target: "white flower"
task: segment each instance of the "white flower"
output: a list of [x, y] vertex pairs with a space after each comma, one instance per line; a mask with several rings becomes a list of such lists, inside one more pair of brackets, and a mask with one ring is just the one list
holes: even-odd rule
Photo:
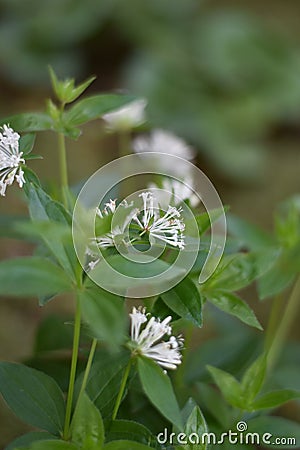
[[103, 115], [102, 117], [106, 123], [108, 129], [115, 131], [130, 130], [144, 123], [146, 119], [145, 118], [145, 108], [148, 102], [144, 99], [139, 99], [135, 101], [112, 112]]
[[[162, 321], [152, 316], [149, 321], [145, 312], [145, 308], [137, 308], [133, 307], [132, 313], [130, 313], [131, 321], [131, 340], [135, 347], [134, 352], [145, 356], [152, 359], [165, 369], [176, 369], [179, 364], [180, 366], [182, 357], [180, 350], [183, 344], [183, 339], [180, 337], [171, 336], [172, 329], [169, 324], [173, 317], [169, 316]], [[160, 340], [166, 335], [170, 336], [168, 341], [164, 341]], [[145, 322], [146, 326], [142, 327]]]
[[[180, 138], [171, 132], [160, 129], [154, 129], [148, 137], [142, 136], [137, 137], [133, 141], [133, 150], [137, 153], [148, 152], [165, 153], [176, 156], [180, 157], [187, 160], [192, 160], [195, 156], [195, 151], [189, 146]], [[164, 162], [164, 158], [160, 158], [162, 163]], [[166, 164], [170, 164], [166, 159]]]
[[183, 249], [184, 247], [184, 237], [183, 233], [185, 226], [181, 217], [182, 209], [173, 206], [169, 206], [167, 211], [161, 217], [158, 206], [151, 192], [144, 192], [139, 195], [143, 200], [143, 210], [133, 216], [133, 218], [139, 226], [143, 232], [149, 232], [150, 242], [152, 237], [160, 240], [170, 245]]
[[110, 199], [110, 201], [106, 203], [104, 208], [102, 212], [99, 207], [98, 209], [97, 207], [96, 212], [97, 216], [99, 216], [100, 218], [104, 218], [102, 217], [107, 216], [114, 213], [116, 208], [116, 199], [114, 200]]
[[[193, 184], [189, 178], [185, 177], [182, 181], [174, 179], [164, 178], [162, 182], [162, 190], [157, 191], [156, 196], [157, 194], [159, 202], [164, 204], [173, 202], [176, 206], [184, 201], [189, 200], [189, 202], [192, 207], [196, 207], [200, 202], [199, 198], [192, 189]], [[148, 186], [151, 189], [159, 189], [159, 186], [155, 183], [149, 183]]]
[[20, 188], [22, 188], [25, 181], [24, 177], [24, 173], [21, 167], [25, 162], [24, 158], [22, 158], [23, 153], [19, 151], [19, 143], [20, 135], [7, 125], [3, 125], [1, 128], [2, 132], [0, 132], [0, 195], [5, 196], [6, 188], [10, 185], [16, 180]]

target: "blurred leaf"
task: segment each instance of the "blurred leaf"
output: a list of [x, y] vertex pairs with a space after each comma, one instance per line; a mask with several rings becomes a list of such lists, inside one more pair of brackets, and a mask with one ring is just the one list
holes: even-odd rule
[[161, 294], [161, 297], [165, 304], [179, 316], [183, 318], [192, 322], [195, 326], [202, 327], [202, 303], [200, 294], [197, 288], [190, 278], [186, 277], [186, 278], [170, 290]]
[[5, 124], [9, 124], [15, 131], [22, 132], [34, 132], [38, 131], [51, 130], [53, 127], [53, 123], [51, 118], [47, 114], [43, 113], [23, 113], [21, 114], [13, 115], [0, 120], [0, 126]]
[[32, 184], [38, 186], [40, 186], [40, 181], [38, 177], [35, 172], [31, 170], [28, 166], [24, 166], [23, 168], [24, 174], [24, 178], [26, 182], [24, 186], [24, 189], [26, 193], [26, 189], [25, 185]]
[[75, 445], [69, 442], [61, 440], [44, 440], [40, 442], [35, 442], [31, 445], [28, 447], [22, 447], [22, 449], [15, 449], [18, 450], [79, 450], [78, 446]]
[[27, 156], [28, 155], [30, 154], [34, 146], [35, 140], [35, 134], [33, 133], [29, 133], [20, 137], [19, 144], [19, 151], [24, 153], [22, 154], [27, 157], [25, 158], [28, 159]]
[[250, 253], [247, 254], [243, 253], [238, 253], [233, 255], [224, 256], [216, 270], [204, 286], [204, 289], [208, 291], [218, 289], [222, 290], [234, 291], [239, 290], [248, 285], [255, 280], [260, 273], [258, 269], [257, 258], [256, 254]]
[[138, 370], [143, 389], [145, 393], [151, 402], [160, 412], [164, 416], [172, 423], [182, 430], [183, 426], [179, 407], [169, 378], [156, 363], [148, 358], [140, 357], [138, 359]]
[[120, 440], [116, 441], [112, 441], [107, 444], [103, 447], [103, 450], [149, 450], [149, 446], [141, 443], [132, 441], [124, 440]]
[[257, 226], [230, 213], [229, 213], [227, 217], [227, 223], [229, 232], [240, 239], [241, 245], [245, 246], [250, 249], [255, 250], [261, 250], [262, 248], [276, 245], [276, 241], [266, 232]]
[[74, 412], [70, 428], [72, 441], [78, 445], [83, 450], [97, 450], [101, 448], [104, 442], [104, 428], [101, 416], [99, 411], [91, 401], [87, 395], [83, 392], [79, 399]]
[[89, 376], [86, 388], [86, 392], [91, 400], [99, 410], [103, 418], [110, 418], [113, 410], [120, 387], [123, 373], [129, 361], [129, 354], [118, 354], [113, 357], [94, 363]]
[[73, 335], [73, 329], [69, 326], [64, 323], [61, 317], [51, 315], [53, 316], [46, 316], [40, 324], [37, 330], [36, 335], [34, 350], [35, 353], [40, 353], [52, 351], [62, 349], [67, 349], [72, 347]]
[[235, 407], [243, 409], [246, 403], [246, 398], [245, 400], [244, 395], [241, 384], [230, 374], [224, 371], [212, 366], [206, 366], [211, 375], [214, 381], [220, 390], [222, 394], [229, 404]]
[[14, 450], [18, 448], [24, 448], [24, 446], [28, 446], [28, 444], [32, 444], [36, 441], [40, 441], [44, 440], [55, 439], [55, 436], [52, 435], [46, 432], [30, 432], [26, 434], [19, 437], [12, 441], [9, 445], [5, 447], [5, 450]]
[[214, 209], [209, 211], [209, 215], [208, 212], [206, 212], [195, 216], [195, 219], [197, 223], [199, 231], [200, 236], [202, 236], [205, 232], [211, 228], [211, 219], [213, 223], [214, 222], [221, 217], [224, 213], [224, 209], [226, 212], [226, 208], [221, 208], [217, 209]]
[[230, 414], [229, 407], [222, 396], [220, 396], [218, 391], [213, 387], [207, 383], [197, 383], [197, 389], [199, 392], [199, 398], [201, 402], [201, 406], [205, 408], [217, 421], [221, 425], [223, 429], [229, 429]]
[[262, 436], [266, 436], [265, 437], [262, 442], [263, 446], [267, 448], [274, 448], [274, 443], [277, 437], [278, 439], [286, 438], [286, 440], [290, 439], [294, 439], [294, 442], [290, 441], [290, 443], [286, 442], [286, 444], [276, 444], [276, 448], [295, 448], [300, 441], [300, 424], [283, 418], [271, 416], [261, 416], [248, 420], [248, 428], [247, 432], [257, 433]]
[[238, 318], [243, 322], [260, 330], [262, 330], [262, 326], [257, 319], [253, 311], [246, 302], [245, 302], [236, 295], [227, 291], [218, 289], [211, 292], [207, 298], [210, 302], [223, 311], [234, 316]]
[[252, 403], [251, 408], [254, 412], [255, 411], [263, 409], [275, 408], [289, 401], [294, 400], [300, 398], [300, 391], [285, 389], [283, 390], [273, 391], [264, 394], [258, 398]]
[[277, 259], [274, 263], [273, 267], [259, 278], [257, 283], [258, 285], [258, 291], [259, 297], [262, 301], [267, 298], [272, 297], [288, 288], [292, 283], [295, 278], [295, 272], [287, 269], [287, 268], [281, 259]]
[[66, 100], [69, 104], [70, 103], [77, 99], [90, 85], [96, 78], [95, 76], [92, 76], [85, 81], [80, 84], [76, 87], [74, 87], [72, 91], [68, 96]]
[[124, 299], [101, 288], [88, 280], [83, 291], [79, 293], [83, 317], [92, 333], [94, 337], [100, 340], [104, 340], [109, 346], [114, 347], [119, 345], [124, 341], [125, 335], [126, 317], [124, 313]]
[[[208, 432], [207, 424], [201, 411], [199, 407], [195, 406], [186, 423], [184, 429], [186, 436], [191, 440], [193, 436], [197, 436], [201, 437], [203, 434]], [[187, 450], [206, 450], [208, 444], [204, 443], [194, 444], [191, 443], [183, 446], [183, 448]]]
[[5, 362], [0, 362], [0, 390], [4, 398], [8, 405], [19, 418], [25, 422], [59, 436], [62, 431], [64, 422], [65, 408], [63, 396], [62, 392], [52, 378], [43, 373], [20, 364]]
[[16, 229], [16, 224], [24, 223], [28, 222], [28, 218], [26, 216], [16, 215], [7, 215], [1, 214], [0, 217], [0, 237], [5, 237], [9, 238], [18, 239], [24, 237], [22, 232], [18, 231], [17, 227]]
[[26, 192], [29, 202], [29, 210], [31, 218], [34, 222], [38, 222], [33, 224], [33, 228], [40, 232], [40, 235], [51, 252], [61, 266], [74, 281], [80, 276], [81, 270], [74, 247], [71, 232], [71, 216], [60, 203], [53, 200], [50, 196], [45, 193], [41, 187], [31, 184], [26, 187]]
[[[226, 371], [231, 371], [236, 374], [240, 374], [257, 355], [257, 349], [260, 349], [261, 343], [257, 333], [253, 334], [252, 329], [244, 327], [238, 329], [239, 322], [232, 323], [233, 321], [229, 320], [229, 328], [224, 331], [219, 337], [210, 339], [194, 350], [190, 352], [187, 358], [185, 376], [187, 383], [193, 383], [197, 381], [209, 382], [209, 377], [205, 367], [207, 364], [219, 367]], [[225, 322], [227, 318], [222, 314], [221, 320]], [[231, 319], [231, 315], [227, 317]], [[220, 328], [218, 324], [216, 325]]]
[[246, 371], [241, 382], [245, 397], [248, 399], [249, 403], [253, 400], [260, 391], [264, 381], [266, 373], [266, 365], [267, 361], [265, 355], [262, 355], [254, 361], [254, 362]]
[[22, 258], [12, 259], [0, 262], [0, 295], [9, 295], [22, 297], [29, 296], [47, 295], [60, 292], [70, 291], [73, 289], [73, 285], [64, 271], [48, 259], [39, 257], [24, 257]]
[[67, 111], [63, 114], [63, 122], [69, 126], [75, 127], [96, 119], [99, 118], [106, 113], [113, 111], [135, 100], [135, 97], [127, 95], [105, 94], [101, 94], [90, 97], [88, 97], [78, 102]]
[[155, 437], [152, 435], [151, 431], [141, 424], [133, 421], [125, 420], [114, 420], [109, 425], [106, 438], [106, 442], [118, 440], [123, 440], [136, 441], [141, 443], [145, 445], [148, 445], [156, 441]]

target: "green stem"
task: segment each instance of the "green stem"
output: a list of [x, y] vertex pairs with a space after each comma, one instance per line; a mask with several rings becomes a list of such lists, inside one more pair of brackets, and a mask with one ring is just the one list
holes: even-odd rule
[[92, 342], [92, 343], [88, 359], [84, 375], [81, 387], [78, 398], [77, 403], [82, 394], [85, 390], [88, 379], [92, 364], [93, 360], [97, 345], [97, 339], [94, 338]]
[[278, 327], [272, 343], [270, 346], [268, 353], [268, 366], [269, 370], [273, 368], [276, 362], [284, 344], [289, 332], [293, 321], [297, 316], [297, 310], [299, 305], [300, 289], [300, 276], [296, 281], [296, 282], [290, 296], [289, 300], [287, 304], [281, 321]]
[[278, 325], [279, 322], [282, 315], [282, 306], [284, 298], [283, 295], [277, 295], [273, 300], [269, 319], [266, 331], [265, 340], [265, 351], [267, 352], [270, 348], [274, 339]]
[[120, 406], [126, 385], [126, 384], [130, 371], [132, 360], [130, 359], [123, 375], [120, 388], [116, 401], [113, 412], [112, 416], [112, 420], [115, 420]]
[[69, 386], [67, 398], [66, 412], [65, 419], [63, 437], [65, 440], [69, 440], [69, 432], [73, 400], [76, 372], [78, 356], [80, 335], [81, 315], [81, 311], [80, 302], [78, 298], [76, 304], [75, 320], [74, 327], [73, 344], [71, 366], [70, 373]]
[[58, 137], [59, 159], [60, 181], [61, 185], [62, 195], [64, 206], [67, 207], [68, 203], [67, 195], [68, 185], [68, 180], [67, 161], [66, 152], [65, 137], [63, 133], [58, 133]]

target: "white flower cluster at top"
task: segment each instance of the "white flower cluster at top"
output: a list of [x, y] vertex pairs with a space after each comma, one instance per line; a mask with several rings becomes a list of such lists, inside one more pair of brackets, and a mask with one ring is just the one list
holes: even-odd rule
[[25, 182], [24, 175], [21, 165], [25, 163], [25, 161], [22, 157], [23, 153], [19, 151], [19, 143], [20, 135], [7, 125], [3, 125], [1, 128], [0, 137], [0, 195], [5, 196], [7, 186], [9, 186], [16, 180], [20, 188], [22, 188]]

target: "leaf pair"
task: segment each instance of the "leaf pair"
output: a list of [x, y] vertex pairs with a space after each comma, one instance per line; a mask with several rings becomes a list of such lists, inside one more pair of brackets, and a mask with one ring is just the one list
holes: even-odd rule
[[209, 366], [207, 367], [215, 382], [221, 391], [224, 397], [229, 404], [237, 408], [247, 411], [255, 411], [274, 408], [286, 402], [300, 397], [300, 392], [298, 391], [285, 389], [283, 390], [273, 391], [257, 396], [261, 390], [265, 377], [267, 360], [265, 355], [262, 355], [247, 369], [241, 382], [240, 382], [230, 374], [215, 367]]

